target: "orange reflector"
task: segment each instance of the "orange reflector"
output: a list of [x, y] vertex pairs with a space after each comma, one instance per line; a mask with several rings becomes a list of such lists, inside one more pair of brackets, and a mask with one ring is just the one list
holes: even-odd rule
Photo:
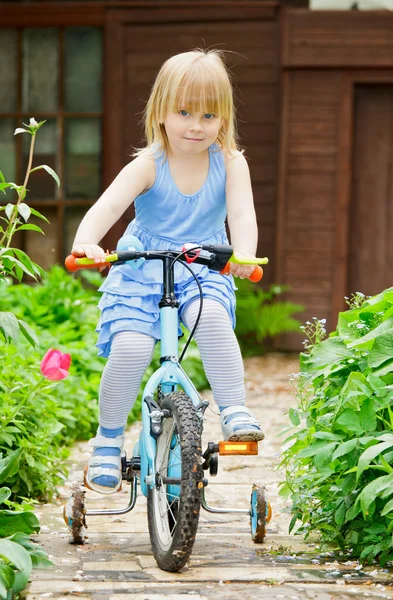
[[258, 455], [258, 442], [254, 441], [242, 442], [232, 442], [221, 441], [219, 444], [219, 455]]

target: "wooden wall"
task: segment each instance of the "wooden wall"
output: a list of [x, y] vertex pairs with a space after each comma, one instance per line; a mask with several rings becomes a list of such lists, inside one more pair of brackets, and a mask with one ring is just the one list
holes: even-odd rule
[[[282, 13], [282, 99], [277, 232], [277, 279], [292, 286], [289, 298], [306, 306], [305, 319], [327, 317], [329, 330], [335, 329], [338, 311], [346, 309], [344, 298], [357, 290], [372, 295], [391, 285], [391, 279], [385, 255], [391, 256], [387, 233], [381, 229], [381, 223], [391, 224], [390, 185], [376, 185], [382, 181], [388, 181], [392, 166], [388, 157], [380, 161], [378, 152], [382, 123], [385, 122], [384, 141], [386, 148], [393, 147], [393, 132], [388, 105], [393, 79], [393, 14], [384, 12], [316, 12], [287, 10]], [[281, 340], [282, 347], [299, 348], [301, 337], [293, 334]], [[361, 97], [356, 92], [359, 85], [365, 86], [366, 98], [360, 106]], [[375, 86], [388, 86], [389, 90], [381, 96]], [[380, 107], [384, 108], [385, 119], [381, 119]]]

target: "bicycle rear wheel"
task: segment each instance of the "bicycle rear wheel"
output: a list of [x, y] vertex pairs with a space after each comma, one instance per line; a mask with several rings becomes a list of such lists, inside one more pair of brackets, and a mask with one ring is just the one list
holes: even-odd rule
[[170, 416], [163, 420], [161, 436], [157, 439], [156, 460], [156, 487], [149, 490], [147, 504], [148, 524], [153, 553], [159, 567], [163, 570], [177, 572], [184, 566], [191, 554], [197, 530], [200, 508], [200, 487], [202, 483], [203, 471], [201, 465], [201, 443], [202, 423], [189, 397], [184, 392], [175, 392], [164, 397], [161, 408], [169, 411]]

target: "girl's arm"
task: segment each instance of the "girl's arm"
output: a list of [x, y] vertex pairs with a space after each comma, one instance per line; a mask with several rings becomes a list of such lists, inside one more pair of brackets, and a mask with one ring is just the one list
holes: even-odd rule
[[89, 258], [95, 259], [98, 263], [105, 255], [103, 249], [98, 246], [99, 242], [133, 202], [138, 195], [153, 186], [155, 176], [155, 169], [154, 160], [148, 156], [141, 155], [124, 167], [111, 184], [92, 207], [88, 211], [80, 223], [72, 248], [72, 253], [78, 255], [85, 254]]
[[[249, 168], [245, 157], [239, 152], [232, 156], [228, 155], [226, 159], [226, 173], [227, 177], [226, 188], [226, 197], [228, 220], [231, 242], [235, 253], [247, 257], [255, 257], [257, 247], [258, 235], [257, 222], [253, 198]], [[255, 267], [238, 265], [231, 263], [231, 273], [241, 278], [248, 277], [253, 271]]]

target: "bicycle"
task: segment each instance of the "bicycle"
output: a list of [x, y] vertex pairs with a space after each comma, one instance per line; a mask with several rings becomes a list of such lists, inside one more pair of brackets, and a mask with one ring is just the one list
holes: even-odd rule
[[[127, 249], [107, 254], [103, 262], [97, 263], [87, 258], [66, 257], [66, 267], [71, 273], [81, 268], [95, 268], [132, 261], [161, 260], [163, 264], [163, 295], [160, 302], [161, 350], [160, 367], [150, 378], [143, 391], [142, 406], [142, 426], [138, 442], [134, 446], [131, 458], [122, 455], [122, 479], [131, 484], [129, 505], [121, 509], [85, 510], [85, 491], [80, 484], [75, 484], [70, 498], [64, 507], [64, 518], [71, 531], [70, 543], [84, 543], [86, 534], [86, 516], [123, 514], [132, 510], [136, 501], [138, 480], [142, 494], [147, 498], [148, 528], [154, 556], [159, 567], [163, 570], [177, 572], [184, 566], [191, 554], [197, 530], [201, 505], [208, 512], [249, 514], [253, 542], [262, 543], [266, 534], [266, 526], [272, 517], [265, 486], [252, 485], [250, 508], [218, 508], [210, 506], [206, 501], [205, 489], [209, 481], [203, 476], [206, 469], [212, 477], [218, 473], [218, 455], [248, 454], [258, 455], [258, 442], [209, 442], [203, 453], [201, 439], [204, 414], [209, 402], [201, 397], [181, 366], [182, 359], [194, 334], [202, 313], [203, 303], [202, 287], [189, 264], [193, 262], [206, 265], [211, 269], [223, 273], [229, 272], [229, 261], [257, 265], [249, 279], [256, 281], [261, 279], [264, 270], [258, 265], [267, 264], [268, 258], [241, 261], [234, 256], [231, 245], [206, 245], [186, 244], [181, 251], [158, 251], [142, 249], [139, 240], [135, 238]], [[174, 266], [179, 259], [193, 275], [199, 287], [200, 303], [198, 317], [180, 357], [178, 355], [178, 304], [174, 290]]]

